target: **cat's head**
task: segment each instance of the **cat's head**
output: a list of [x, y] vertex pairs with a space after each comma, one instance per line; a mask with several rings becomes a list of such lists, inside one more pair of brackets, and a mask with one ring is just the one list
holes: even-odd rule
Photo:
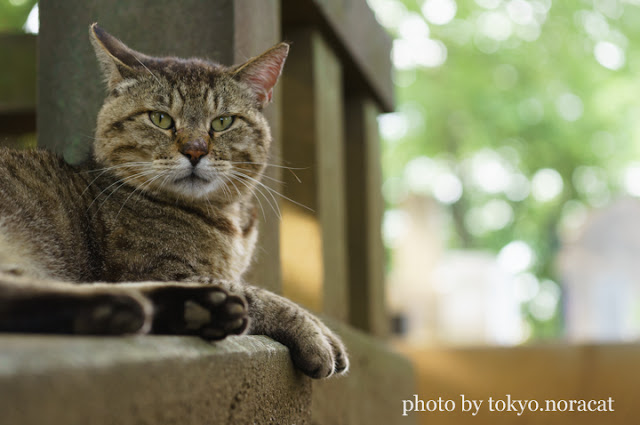
[[108, 94], [98, 116], [94, 154], [96, 161], [103, 167], [107, 167], [123, 181], [143, 191], [166, 194], [184, 199], [233, 199], [252, 190], [264, 169], [271, 141], [270, 130], [261, 110], [270, 102], [273, 89], [281, 73], [289, 47], [283, 42], [241, 65], [230, 67], [199, 59], [160, 58], [148, 56], [132, 50], [94, 23], [90, 28], [91, 39], [108, 87]]

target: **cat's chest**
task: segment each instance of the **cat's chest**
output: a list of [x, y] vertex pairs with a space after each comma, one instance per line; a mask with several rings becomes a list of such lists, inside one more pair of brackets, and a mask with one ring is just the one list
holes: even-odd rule
[[112, 222], [106, 245], [105, 268], [108, 280], [182, 280], [192, 276], [209, 276], [222, 279], [237, 280], [244, 272], [250, 263], [257, 233], [253, 228], [248, 231], [243, 228], [242, 218], [232, 211], [218, 214], [164, 205], [148, 205], [138, 211], [133, 211], [116, 222]]

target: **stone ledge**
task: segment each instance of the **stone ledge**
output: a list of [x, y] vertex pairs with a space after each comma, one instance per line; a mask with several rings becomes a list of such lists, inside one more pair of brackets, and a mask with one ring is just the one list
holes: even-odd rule
[[2, 335], [0, 343], [0, 424], [22, 425], [153, 424], [304, 424], [309, 423], [311, 399], [311, 380], [294, 370], [286, 347], [263, 336], [232, 337], [217, 343], [208, 343], [197, 338], [153, 336], [114, 338]]
[[314, 382], [294, 369], [286, 347], [263, 336], [231, 337], [221, 342], [209, 343], [197, 338], [164, 336], [106, 337], [33, 336], [0, 334], [0, 425], [59, 425], [199, 424], [355, 425], [375, 425], [416, 424], [414, 417], [401, 417], [401, 401], [416, 393], [413, 368], [407, 359], [392, 351], [382, 342], [363, 333], [329, 321], [342, 337], [350, 353], [351, 369], [347, 377]]
[[347, 326], [337, 325], [333, 321], [326, 320], [340, 335], [348, 348], [351, 364], [348, 377], [313, 382], [312, 401], [312, 425], [402, 425], [417, 424], [417, 416], [402, 416], [402, 400], [411, 398], [416, 392], [417, 384], [413, 366], [407, 358], [390, 349], [384, 342]]

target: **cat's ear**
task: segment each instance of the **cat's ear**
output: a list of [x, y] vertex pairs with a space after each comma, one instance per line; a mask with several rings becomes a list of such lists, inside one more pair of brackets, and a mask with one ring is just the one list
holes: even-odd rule
[[111, 89], [121, 81], [126, 78], [135, 74], [135, 70], [142, 62], [146, 56], [129, 48], [123, 43], [108, 33], [95, 23], [90, 26], [90, 38], [102, 71], [109, 88]]
[[261, 108], [265, 106], [271, 101], [273, 88], [277, 82], [282, 70], [289, 51], [289, 44], [283, 42], [271, 48], [259, 56], [253, 58], [233, 70], [234, 78], [247, 84], [254, 92]]

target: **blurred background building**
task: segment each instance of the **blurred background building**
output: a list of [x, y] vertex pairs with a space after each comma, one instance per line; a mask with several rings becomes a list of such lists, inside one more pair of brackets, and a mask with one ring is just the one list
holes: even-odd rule
[[638, 261], [640, 257], [640, 201], [633, 199], [621, 199], [603, 210], [592, 213], [580, 231], [574, 238], [566, 240], [558, 258], [559, 272], [566, 291], [566, 330], [569, 338], [576, 342], [593, 341], [630, 341], [637, 340], [640, 333], [640, 265]]
[[640, 244], [638, 197], [640, 193], [640, 102], [636, 99], [640, 89], [640, 1], [634, 0], [368, 0], [380, 23], [395, 37], [392, 58], [396, 68], [397, 112], [380, 117], [383, 145], [384, 195], [387, 207], [383, 229], [388, 255], [388, 291], [398, 339], [413, 345], [512, 345], [541, 339], [588, 342], [637, 340], [640, 335], [640, 273], [636, 260]]

